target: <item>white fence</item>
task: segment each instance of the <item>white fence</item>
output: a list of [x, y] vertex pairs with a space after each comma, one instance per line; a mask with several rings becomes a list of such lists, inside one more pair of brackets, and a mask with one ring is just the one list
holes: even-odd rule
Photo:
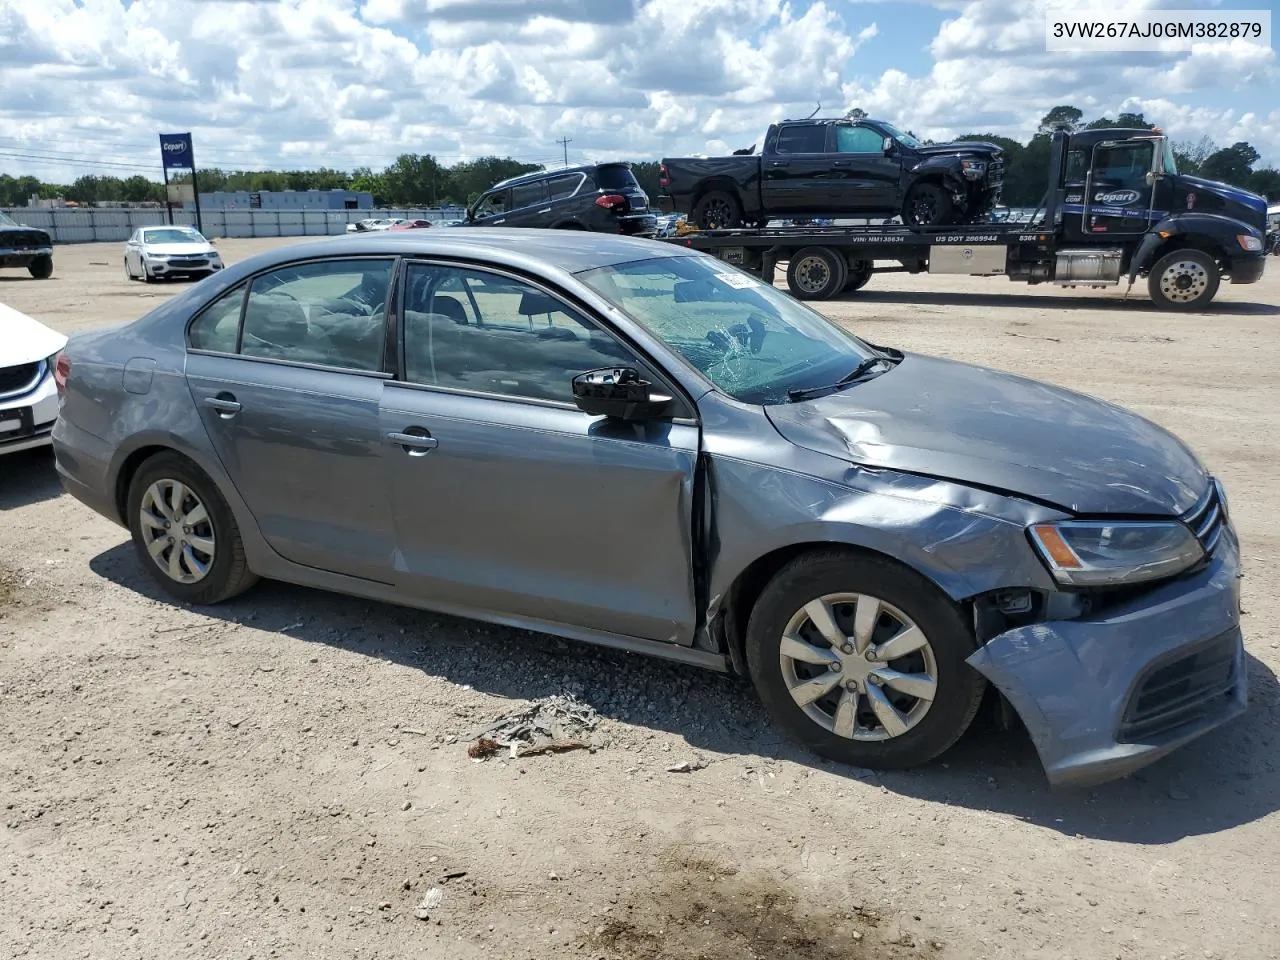
[[[463, 218], [463, 210], [418, 209], [338, 210], [206, 210], [201, 213], [204, 234], [211, 238], [240, 237], [322, 236], [345, 233], [348, 223], [371, 217], [384, 218], [427, 219], [435, 222]], [[48, 231], [55, 243], [72, 243], [126, 241], [137, 227], [166, 224], [167, 218], [165, 208], [32, 208], [24, 207], [3, 209], [16, 222]], [[175, 209], [172, 216], [175, 223], [196, 225], [195, 212]]]

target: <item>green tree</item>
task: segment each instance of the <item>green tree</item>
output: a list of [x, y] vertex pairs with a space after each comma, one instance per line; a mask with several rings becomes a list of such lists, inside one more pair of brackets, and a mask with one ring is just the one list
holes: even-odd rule
[[1209, 179], [1236, 185], [1242, 185], [1248, 181], [1252, 173], [1252, 166], [1260, 157], [1258, 151], [1246, 142], [1239, 141], [1228, 147], [1218, 150], [1206, 158], [1200, 168], [1199, 175]]
[[1073, 131], [1077, 128], [1083, 117], [1083, 112], [1074, 106], [1060, 105], [1052, 108], [1041, 120], [1039, 126], [1039, 132], [1047, 134], [1052, 132], [1055, 127], [1064, 125]]

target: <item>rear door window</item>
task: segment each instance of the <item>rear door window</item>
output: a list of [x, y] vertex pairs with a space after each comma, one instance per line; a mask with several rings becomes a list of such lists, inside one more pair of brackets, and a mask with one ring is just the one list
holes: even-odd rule
[[639, 189], [639, 185], [633, 173], [628, 167], [620, 165], [602, 165], [596, 169], [595, 179], [599, 187], [609, 191], [627, 192], [627, 191]]
[[774, 152], [792, 154], [818, 154], [826, 152], [827, 125], [811, 124], [793, 124], [781, 128], [778, 133]]
[[547, 185], [546, 181], [536, 181], [531, 183], [513, 186], [511, 190], [511, 206], [512, 210], [533, 206], [547, 202], [548, 198]]
[[554, 200], [564, 199], [573, 196], [584, 179], [582, 173], [553, 177], [548, 182], [549, 199]]

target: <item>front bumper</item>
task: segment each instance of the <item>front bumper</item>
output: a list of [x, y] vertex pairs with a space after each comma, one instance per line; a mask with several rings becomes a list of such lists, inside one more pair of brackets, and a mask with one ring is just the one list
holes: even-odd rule
[[1239, 614], [1239, 549], [1234, 531], [1227, 526], [1209, 566], [1191, 576], [1174, 581], [1090, 619], [1045, 622], [1017, 628], [994, 637], [967, 660], [1000, 690], [1022, 718], [1052, 785], [1086, 785], [1128, 775], [1244, 712], [1247, 704], [1247, 681]]
[[50, 433], [58, 414], [58, 401], [55, 382], [51, 373], [47, 370], [33, 389], [21, 395], [0, 400], [0, 455], [47, 445], [50, 441]]
[[26, 267], [37, 258], [43, 256], [52, 256], [53, 250], [51, 246], [27, 247], [12, 247], [0, 246], [0, 267]]
[[1235, 258], [1230, 261], [1229, 268], [1231, 283], [1236, 284], [1248, 284], [1257, 282], [1262, 278], [1266, 264], [1266, 254], [1264, 250], [1256, 254]]
[[224, 269], [224, 264], [220, 261], [211, 261], [206, 258], [192, 262], [174, 261], [161, 261], [150, 259], [145, 259], [145, 268], [153, 277], [172, 276], [181, 276], [210, 275]]

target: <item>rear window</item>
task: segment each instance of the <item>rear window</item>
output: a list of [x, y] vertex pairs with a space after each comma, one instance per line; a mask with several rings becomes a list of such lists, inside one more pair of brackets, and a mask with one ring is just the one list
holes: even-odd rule
[[622, 191], [639, 189], [639, 184], [630, 168], [622, 165], [610, 165], [597, 167], [594, 180], [601, 189], [616, 191]]

